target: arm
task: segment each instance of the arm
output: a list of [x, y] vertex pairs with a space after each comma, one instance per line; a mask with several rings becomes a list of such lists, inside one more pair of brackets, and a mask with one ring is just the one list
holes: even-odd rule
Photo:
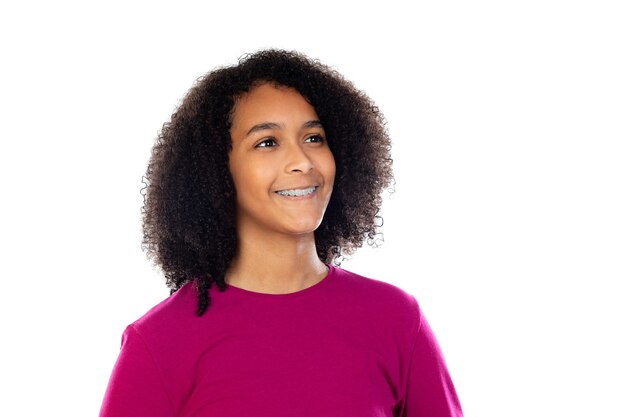
[[121, 350], [111, 375], [100, 412], [100, 417], [123, 417], [138, 416], [170, 417], [175, 415], [171, 401], [164, 387], [162, 375], [157, 367], [152, 354], [148, 349], [140, 335], [131, 325], [127, 327], [122, 337], [122, 345]]
[[420, 310], [420, 322], [408, 369], [407, 389], [403, 409], [399, 415], [403, 417], [462, 417], [463, 413], [453, 384], [447, 369], [441, 350], [429, 325]]

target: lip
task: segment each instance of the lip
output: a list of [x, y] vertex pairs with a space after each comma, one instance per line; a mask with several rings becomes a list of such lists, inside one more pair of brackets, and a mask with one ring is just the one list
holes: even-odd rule
[[[310, 185], [312, 186], [297, 188], [290, 188], [284, 189], [287, 190], [296, 190], [309, 188], [314, 187], [314, 191], [306, 195], [300, 196], [287, 196], [279, 194], [278, 195], [278, 191], [275, 192], [278, 197], [291, 201], [304, 200], [313, 198], [316, 196], [319, 186], [315, 185]], [[284, 191], [285, 190], [280, 190], [280, 191]]]
[[277, 193], [281, 191], [294, 190], [300, 190], [307, 189], [315, 186], [316, 190], [319, 186], [319, 184], [309, 184], [311, 185], [306, 185], [300, 186], [290, 187], [282, 189], [276, 190], [275, 193]]

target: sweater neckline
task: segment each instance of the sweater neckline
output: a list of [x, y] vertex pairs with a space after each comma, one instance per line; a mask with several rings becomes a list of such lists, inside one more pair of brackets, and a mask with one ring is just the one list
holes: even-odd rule
[[331, 264], [325, 264], [328, 268], [328, 272], [324, 278], [318, 282], [308, 287], [301, 290], [289, 293], [280, 293], [276, 294], [272, 293], [265, 293], [257, 292], [233, 286], [227, 283], [226, 286], [228, 291], [230, 291], [250, 297], [273, 299], [285, 299], [302, 296], [308, 294], [318, 291], [334, 278], [336, 267]]

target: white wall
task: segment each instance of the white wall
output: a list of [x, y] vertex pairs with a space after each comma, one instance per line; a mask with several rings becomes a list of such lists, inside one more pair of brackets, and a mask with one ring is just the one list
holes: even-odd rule
[[403, 287], [418, 298], [441, 344], [467, 416], [626, 415], [622, 398], [625, 391], [624, 291], [617, 286], [626, 277], [625, 14], [619, 1], [424, 1], [410, 7], [365, 3], [348, 7], [336, 1], [212, 4], [216, 3], [36, 2], [0, 6], [0, 119], [0, 236], [3, 292], [0, 299], [2, 416], [97, 415], [124, 327], [168, 294], [159, 273], [146, 261], [140, 247], [141, 180], [155, 135], [195, 79], [216, 66], [234, 63], [239, 55], [265, 47], [294, 48], [333, 66], [373, 98], [386, 116], [394, 144], [396, 194], [385, 202], [385, 244], [378, 250], [365, 248], [342, 267]]

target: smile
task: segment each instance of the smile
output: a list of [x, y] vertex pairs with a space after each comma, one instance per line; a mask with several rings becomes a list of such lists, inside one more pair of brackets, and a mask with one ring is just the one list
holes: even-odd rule
[[296, 197], [305, 196], [313, 193], [317, 187], [313, 186], [315, 187], [311, 187], [303, 189], [286, 190], [278, 191], [276, 192], [280, 195], [291, 197]]

